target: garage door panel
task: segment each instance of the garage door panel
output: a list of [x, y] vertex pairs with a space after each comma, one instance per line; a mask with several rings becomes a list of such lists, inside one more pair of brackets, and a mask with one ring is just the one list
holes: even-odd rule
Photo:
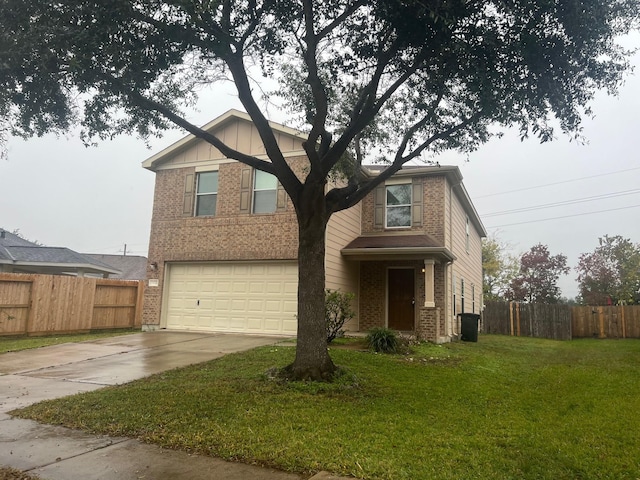
[[196, 329], [210, 331], [281, 334], [295, 334], [297, 327], [296, 315], [297, 311], [297, 265], [292, 262], [233, 263], [219, 263], [211, 262], [198, 264], [169, 264], [167, 270], [167, 296], [165, 325], [171, 329]]

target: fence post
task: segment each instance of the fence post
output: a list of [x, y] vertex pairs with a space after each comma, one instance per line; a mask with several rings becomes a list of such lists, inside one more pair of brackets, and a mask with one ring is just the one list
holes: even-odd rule
[[605, 332], [604, 319], [604, 315], [603, 308], [601, 307], [597, 307], [599, 326], [599, 338], [606, 338]]
[[135, 327], [136, 325], [141, 326], [142, 322], [143, 305], [144, 297], [144, 293], [145, 283], [143, 280], [139, 280], [138, 284], [137, 293], [136, 306], [134, 318], [134, 323], [131, 327]]
[[510, 327], [510, 335], [513, 336], [514, 334], [514, 329], [513, 310], [513, 302], [509, 302], [509, 307]]

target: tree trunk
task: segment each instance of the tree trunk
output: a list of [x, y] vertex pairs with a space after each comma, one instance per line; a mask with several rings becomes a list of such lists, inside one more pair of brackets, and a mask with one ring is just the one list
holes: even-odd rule
[[307, 191], [306, 199], [297, 210], [299, 230], [298, 269], [298, 317], [296, 358], [286, 370], [290, 378], [297, 380], [329, 381], [336, 369], [329, 355], [327, 345], [327, 331], [324, 313], [325, 291], [325, 238], [328, 219], [325, 213], [324, 188], [315, 187], [315, 194]]

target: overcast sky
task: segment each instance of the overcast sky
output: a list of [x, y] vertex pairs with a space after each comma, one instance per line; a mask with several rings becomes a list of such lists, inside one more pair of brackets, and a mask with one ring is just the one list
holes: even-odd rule
[[[537, 243], [547, 244], [552, 254], [564, 253], [573, 269], [580, 254], [594, 250], [601, 235], [620, 235], [640, 243], [640, 54], [633, 58], [638, 73], [628, 77], [617, 98], [599, 94], [593, 105], [595, 118], [584, 121], [584, 133], [590, 143], [581, 146], [560, 135], [555, 142], [540, 145], [534, 138], [521, 143], [515, 132], [507, 132], [503, 138], [493, 140], [467, 158], [452, 153], [436, 159], [442, 164], [460, 165], [466, 187], [488, 231], [510, 245], [514, 254], [523, 253]], [[46, 137], [27, 140], [10, 139], [8, 161], [0, 160], [0, 227], [11, 231], [18, 229], [27, 238], [52, 246], [64, 246], [83, 253], [123, 253], [126, 244], [128, 254], [147, 255], [155, 174], [140, 167], [142, 161], [182, 137], [182, 132], [175, 130], [153, 141], [150, 150], [136, 137], [120, 137], [113, 141], [100, 143], [97, 148], [85, 148], [77, 135], [70, 133], [67, 138]], [[192, 112], [188, 119], [197, 124], [204, 124], [231, 108], [241, 108], [239, 101], [224, 88], [204, 94], [198, 112]], [[560, 284], [565, 297], [573, 297], [578, 293], [573, 270]], [[286, 123], [282, 113], [271, 110], [271, 119]]]

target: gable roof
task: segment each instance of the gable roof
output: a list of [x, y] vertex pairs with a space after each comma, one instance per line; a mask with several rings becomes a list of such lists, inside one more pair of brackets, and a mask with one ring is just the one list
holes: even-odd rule
[[[429, 165], [425, 166], [419, 165], [404, 165], [402, 169], [394, 174], [392, 178], [426, 175], [445, 175], [460, 200], [471, 221], [482, 238], [487, 236], [486, 230], [462, 182], [463, 177], [458, 167], [451, 165]], [[191, 134], [186, 136], [142, 162], [142, 167], [154, 171], [164, 163], [169, 161], [177, 155], [191, 148], [198, 142], [205, 142]], [[242, 121], [254, 125], [251, 117], [246, 113], [235, 109], [231, 109], [200, 128], [206, 131], [213, 132], [221, 129], [232, 122]], [[268, 122], [274, 132], [283, 134], [303, 141], [307, 139], [307, 135], [300, 131], [272, 121]], [[364, 173], [376, 177], [387, 165], [363, 165]], [[256, 155], [260, 157], [265, 155]]]
[[42, 246], [24, 239], [12, 233], [0, 228], [0, 265], [10, 265], [13, 269], [25, 272], [34, 273], [57, 274], [82, 272], [86, 273], [107, 274], [120, 274], [119, 270], [105, 263], [93, 259], [65, 247], [52, 247]]
[[[142, 167], [153, 171], [158, 167], [165, 162], [181, 152], [186, 150], [193, 146], [198, 142], [203, 142], [205, 141], [191, 134], [189, 134], [171, 145], [143, 161]], [[231, 123], [238, 120], [246, 122], [253, 125], [251, 117], [246, 113], [235, 109], [231, 109], [210, 122], [201, 127], [201, 129], [211, 133], [222, 128]], [[303, 133], [297, 130], [275, 122], [269, 121], [269, 125], [273, 131], [279, 133], [305, 141], [308, 137]]]

